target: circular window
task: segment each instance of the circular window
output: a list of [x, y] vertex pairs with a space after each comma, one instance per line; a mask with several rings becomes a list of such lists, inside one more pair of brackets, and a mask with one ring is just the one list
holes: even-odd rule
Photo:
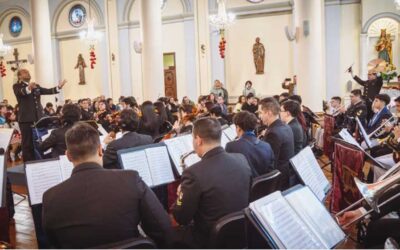
[[77, 28], [82, 26], [84, 24], [86, 17], [86, 9], [80, 4], [76, 4], [78, 5], [74, 5], [70, 10], [69, 15], [69, 22], [72, 26]]
[[9, 28], [10, 34], [14, 37], [18, 37], [20, 34], [22, 30], [22, 21], [20, 17], [16, 16], [12, 17], [9, 24]]

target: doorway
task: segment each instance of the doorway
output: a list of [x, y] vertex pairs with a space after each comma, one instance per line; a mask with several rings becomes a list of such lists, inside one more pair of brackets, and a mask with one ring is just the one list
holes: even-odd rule
[[165, 97], [170, 97], [177, 98], [177, 93], [176, 72], [176, 67], [175, 54], [176, 53], [173, 52], [169, 53], [164, 53], [163, 57], [164, 73]]

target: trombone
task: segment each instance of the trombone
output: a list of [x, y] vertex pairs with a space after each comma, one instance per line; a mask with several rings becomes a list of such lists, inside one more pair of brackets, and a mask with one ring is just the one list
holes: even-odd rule
[[364, 200], [370, 205], [371, 209], [364, 214], [344, 225], [343, 228], [345, 228], [358, 221], [375, 211], [375, 212], [379, 213], [382, 206], [399, 197], [400, 195], [400, 191], [386, 200], [380, 203], [379, 204], [379, 199], [389, 190], [395, 186], [400, 183], [400, 162], [392, 167], [387, 173], [379, 178], [377, 182], [370, 184], [365, 184], [355, 177], [355, 181], [356, 185], [363, 197], [348, 207], [337, 213], [335, 216], [337, 219], [346, 212], [361, 204]]
[[392, 116], [379, 126], [379, 127], [369, 134], [368, 133], [368, 138], [371, 139], [373, 137], [379, 137], [385, 134], [385, 127], [390, 124], [394, 126], [398, 121], [398, 117], [396, 116]]

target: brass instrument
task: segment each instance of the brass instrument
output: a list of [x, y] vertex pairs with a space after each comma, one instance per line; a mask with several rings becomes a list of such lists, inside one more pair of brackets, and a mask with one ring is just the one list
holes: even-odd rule
[[354, 223], [357, 222], [373, 212], [379, 213], [382, 206], [388, 203], [396, 198], [400, 196], [400, 193], [397, 193], [391, 197], [379, 204], [379, 199], [389, 190], [396, 186], [400, 183], [400, 163], [397, 163], [384, 175], [379, 178], [377, 182], [370, 184], [366, 184], [362, 182], [357, 178], [354, 178], [356, 185], [363, 197], [363, 198], [359, 200], [335, 215], [336, 218], [340, 217], [344, 213], [359, 205], [365, 200], [372, 208], [366, 213], [343, 226], [345, 228]]
[[194, 149], [193, 151], [188, 152], [184, 154], [180, 157], [180, 167], [182, 168], [182, 172], [183, 171], [188, 167], [185, 162], [186, 158], [187, 158], [191, 155], [195, 153]]
[[398, 118], [397, 116], [393, 116], [391, 117], [379, 126], [379, 127], [369, 134], [368, 133], [368, 138], [377, 137], [377, 138], [385, 134], [385, 127], [390, 124], [393, 126], [397, 124], [398, 122]]

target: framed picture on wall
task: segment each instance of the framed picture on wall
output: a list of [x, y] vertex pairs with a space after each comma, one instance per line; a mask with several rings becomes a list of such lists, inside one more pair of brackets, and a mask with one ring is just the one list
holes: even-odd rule
[[12, 37], [17, 37], [21, 34], [22, 28], [22, 21], [20, 17], [16, 16], [15, 16], [10, 19], [9, 27], [9, 31]]
[[69, 12], [69, 22], [72, 26], [76, 28], [80, 27], [84, 24], [86, 17], [86, 10], [83, 5], [79, 4], [77, 4], [72, 7]]

